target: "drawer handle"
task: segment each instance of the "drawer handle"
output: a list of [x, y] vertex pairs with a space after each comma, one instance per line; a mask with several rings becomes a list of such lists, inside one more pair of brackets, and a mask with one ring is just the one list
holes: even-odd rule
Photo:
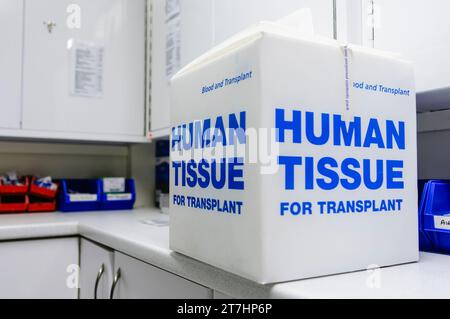
[[114, 297], [114, 293], [116, 286], [118, 282], [121, 277], [121, 272], [120, 267], [117, 271], [115, 276], [114, 279], [111, 289], [110, 294], [110, 299], [113, 299]]
[[94, 299], [98, 299], [97, 296], [98, 286], [101, 279], [104, 273], [104, 264], [102, 264], [98, 271], [95, 283], [94, 290]]

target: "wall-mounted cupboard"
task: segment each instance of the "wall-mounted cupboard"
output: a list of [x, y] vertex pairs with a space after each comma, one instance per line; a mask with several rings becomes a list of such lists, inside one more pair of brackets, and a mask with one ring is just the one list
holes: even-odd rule
[[75, 3], [67, 0], [0, 0], [0, 35], [4, 44], [0, 53], [0, 138], [76, 140], [107, 142], [147, 142], [149, 137], [168, 135], [170, 124], [169, 81], [172, 75], [189, 62], [235, 33], [261, 20], [275, 20], [301, 8], [311, 8], [315, 32], [319, 35], [399, 53], [415, 63], [419, 111], [445, 109], [449, 107], [450, 95], [450, 58], [447, 53], [450, 47], [445, 40], [450, 34], [450, 21], [445, 17], [450, 5], [446, 0], [284, 0], [282, 5], [275, 0], [81, 0]]
[[52, 139], [66, 139], [119, 142], [145, 142], [145, 98], [146, 0], [80, 0], [75, 3], [68, 0], [0, 0], [0, 32], [5, 48], [0, 55], [1, 72], [0, 77], [2, 101], [0, 105], [0, 137]]

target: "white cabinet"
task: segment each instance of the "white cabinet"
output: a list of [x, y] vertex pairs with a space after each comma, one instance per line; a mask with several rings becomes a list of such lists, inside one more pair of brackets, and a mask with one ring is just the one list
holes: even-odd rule
[[[276, 20], [300, 8], [311, 8], [316, 32], [321, 35], [333, 38], [334, 30], [333, 0], [285, 0], [281, 2], [277, 0], [185, 0], [176, 1], [158, 0], [151, 0], [151, 17], [150, 32], [151, 36], [150, 65], [151, 72], [150, 106], [151, 110], [149, 130], [153, 133], [170, 128], [169, 79], [175, 72], [206, 51], [243, 29], [262, 20]], [[172, 4], [166, 6], [166, 2]]]
[[212, 298], [212, 290], [170, 273], [118, 252], [116, 251], [114, 260], [116, 277], [120, 272], [114, 292], [114, 298], [123, 299], [160, 299], [164, 298], [177, 299], [175, 298], [184, 299]]
[[80, 299], [104, 299], [108, 299], [113, 280], [114, 264], [114, 251], [108, 248], [99, 245], [85, 239], [81, 239], [80, 244]]
[[0, 299], [5, 298], [38, 298], [43, 299], [50, 298], [73, 299], [78, 297], [77, 281], [78, 275], [78, 238], [62, 238], [58, 239], [51, 239], [4, 242], [0, 243]]
[[112, 292], [115, 299], [151, 299], [174, 298], [194, 299], [197, 298], [212, 298], [212, 290], [192, 282], [188, 280], [116, 251], [109, 248], [82, 238], [80, 244], [80, 299], [93, 299], [96, 291], [98, 299], [106, 299], [110, 298]]
[[81, 0], [74, 2], [70, 0], [25, 0], [23, 84], [23, 129], [30, 131], [66, 132], [96, 134], [110, 134], [126, 136], [144, 136], [145, 60], [145, 0]]
[[362, 25], [365, 30], [363, 34], [363, 44], [372, 45], [378, 49], [396, 52], [415, 63], [416, 85], [418, 94], [417, 99], [419, 110], [446, 108], [450, 107], [450, 54], [450, 42], [446, 39], [450, 39], [450, 20], [447, 15], [450, 10], [450, 0], [359, 0], [363, 2], [362, 13], [365, 19]]
[[22, 42], [23, 20], [23, 0], [0, 0], [0, 38], [2, 42], [0, 45], [0, 128], [20, 128], [21, 106], [21, 81], [22, 59]]

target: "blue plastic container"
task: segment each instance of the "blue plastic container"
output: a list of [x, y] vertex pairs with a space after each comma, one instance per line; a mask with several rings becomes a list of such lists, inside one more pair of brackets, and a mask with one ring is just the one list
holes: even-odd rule
[[[419, 239], [420, 249], [426, 251], [445, 253], [450, 254], [450, 226], [440, 225], [442, 221], [444, 224], [447, 220], [450, 224], [450, 181], [440, 180], [431, 180], [424, 183], [419, 206]], [[419, 192], [420, 190], [420, 181], [419, 183]]]
[[64, 179], [60, 181], [60, 192], [59, 209], [63, 212], [89, 211], [101, 209], [101, 194], [100, 181], [97, 179]]
[[101, 179], [99, 180], [101, 195], [101, 210], [125, 210], [132, 209], [134, 205], [136, 198], [135, 183], [133, 179], [126, 179], [125, 184], [125, 193], [115, 193], [107, 194], [109, 193], [104, 193], [103, 188], [103, 180]]
[[155, 156], [158, 157], [169, 157], [170, 155], [170, 141], [167, 139], [162, 139], [164, 140], [160, 140], [156, 141], [155, 152]]
[[161, 208], [160, 197], [161, 194], [169, 194], [169, 185], [170, 181], [169, 177], [170, 171], [170, 140], [158, 140], [156, 143], [156, 151], [155, 180], [155, 197], [154, 195], [155, 206]]
[[418, 219], [419, 225], [419, 249], [422, 251], [433, 251], [433, 245], [428, 235], [425, 231], [423, 225], [425, 201], [426, 201], [428, 192], [429, 184], [432, 181], [424, 180], [419, 180], [418, 186], [419, 210], [419, 215]]

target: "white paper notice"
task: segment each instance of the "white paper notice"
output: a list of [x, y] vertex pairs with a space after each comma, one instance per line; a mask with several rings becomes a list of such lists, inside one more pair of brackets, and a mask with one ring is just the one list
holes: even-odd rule
[[104, 47], [102, 46], [83, 42], [75, 41], [72, 48], [70, 65], [71, 75], [71, 94], [79, 96], [90, 97], [101, 97], [103, 93], [103, 85]]
[[69, 194], [69, 198], [70, 202], [81, 202], [96, 201], [97, 199], [97, 195], [95, 194]]
[[169, 226], [169, 216], [161, 214], [160, 217], [151, 219], [145, 219], [141, 220], [141, 223], [152, 226], [160, 227]]
[[166, 0], [166, 24], [167, 28], [166, 39], [166, 73], [168, 80], [180, 69], [181, 65], [181, 56], [180, 47], [181, 43], [180, 26], [181, 28], [180, 19], [180, 0]]
[[122, 193], [118, 194], [107, 194], [107, 200], [110, 201], [130, 200], [132, 199], [132, 194], [130, 193]]
[[105, 193], [121, 193], [125, 192], [125, 178], [103, 178], [103, 182], [104, 190]]

